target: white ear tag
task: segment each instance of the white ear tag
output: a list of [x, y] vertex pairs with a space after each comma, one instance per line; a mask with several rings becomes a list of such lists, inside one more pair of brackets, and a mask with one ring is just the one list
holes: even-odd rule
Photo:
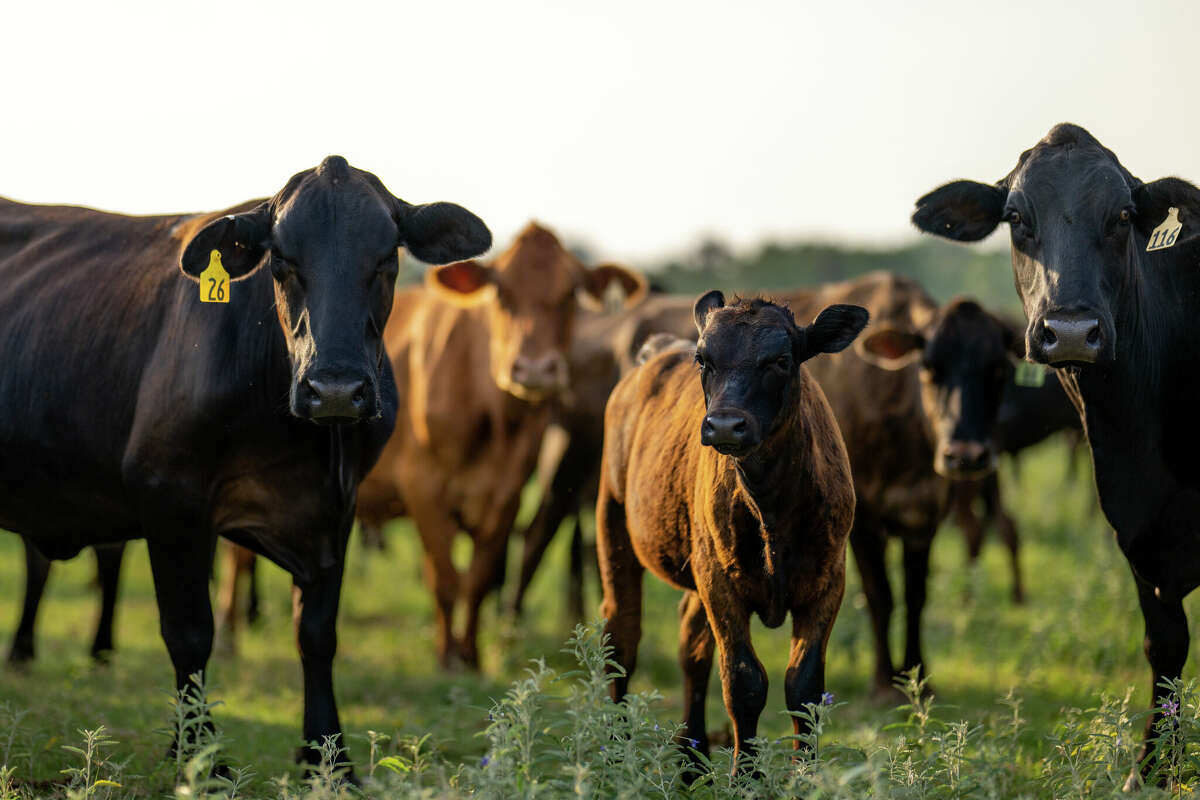
[[1182, 228], [1182, 224], [1178, 218], [1178, 207], [1169, 207], [1167, 218], [1153, 230], [1146, 248], [1146, 253], [1168, 248], [1174, 245]]

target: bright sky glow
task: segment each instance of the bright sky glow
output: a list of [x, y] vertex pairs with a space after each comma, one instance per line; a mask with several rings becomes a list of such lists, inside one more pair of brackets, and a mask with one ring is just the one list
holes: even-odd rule
[[1200, 72], [1200, 4], [1192, 2], [819, 2], [441, 2], [177, 2], [123, 0], [113, 3], [12, 2], [0, 10], [0, 194], [23, 201], [83, 204], [134, 213], [213, 210], [277, 191], [291, 174], [334, 152], [377, 174], [393, 192], [414, 203], [445, 198], [464, 204], [487, 220], [501, 245], [532, 216], [608, 256], [639, 260], [680, 251], [708, 231], [747, 247], [765, 237], [817, 237], [851, 243], [890, 244], [915, 235], [907, 221], [915, 197], [950, 178], [996, 179], [1057, 121], [1081, 123], [1146, 180], [1172, 174], [1200, 182], [1200, 109], [1190, 83]]

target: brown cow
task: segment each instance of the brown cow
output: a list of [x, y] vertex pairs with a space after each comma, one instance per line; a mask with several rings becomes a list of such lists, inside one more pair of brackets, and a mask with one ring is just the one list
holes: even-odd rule
[[716, 646], [725, 703], [733, 724], [736, 771], [738, 753], [748, 753], [767, 694], [767, 676], [751, 645], [749, 625], [753, 613], [774, 629], [792, 614], [792, 648], [786, 676], [787, 707], [794, 712], [820, 700], [824, 689], [824, 651], [844, 590], [845, 545], [853, 515], [854, 493], [846, 451], [824, 394], [801, 362], [846, 348], [867, 323], [867, 311], [856, 306], [830, 306], [807, 328], [798, 327], [787, 309], [763, 300], [740, 300], [726, 307], [722, 293], [713, 290], [696, 301], [694, 315], [701, 336], [696, 347], [670, 346], [621, 380], [608, 401], [597, 515], [597, 539], [604, 593], [603, 610], [617, 663], [624, 669], [611, 683], [614, 700], [625, 696], [640, 640], [643, 568], [686, 593], [681, 606], [680, 658], [684, 674], [685, 734], [700, 754], [709, 751], [704, 719], [706, 687]]
[[[394, 433], [378, 463], [360, 487], [358, 513], [364, 523], [378, 525], [402, 512], [413, 518], [425, 549], [424, 571], [435, 596], [436, 649], [443, 666], [456, 657], [472, 668], [478, 666], [477, 637], [479, 607], [486, 594], [502, 582], [509, 533], [518, 509], [521, 491], [533, 470], [542, 436], [550, 417], [550, 402], [568, 387], [566, 352], [571, 340], [577, 297], [598, 304], [617, 289], [631, 304], [646, 292], [643, 278], [613, 264], [586, 268], [545, 228], [531, 223], [491, 266], [469, 261], [430, 270], [425, 286], [398, 294], [396, 304], [405, 310], [384, 333], [399, 392], [399, 410]], [[474, 540], [474, 553], [463, 583], [451, 559], [451, 544], [461, 528]], [[466, 608], [462, 634], [454, 636], [453, 611], [460, 601]]]

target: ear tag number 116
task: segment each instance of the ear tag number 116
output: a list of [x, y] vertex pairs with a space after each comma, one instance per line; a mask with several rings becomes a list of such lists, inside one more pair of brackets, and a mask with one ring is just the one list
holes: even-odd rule
[[1171, 206], [1168, 210], [1168, 216], [1162, 223], [1153, 230], [1147, 245], [1146, 252], [1151, 252], [1171, 247], [1175, 244], [1183, 226], [1178, 217], [1179, 209]]
[[210, 261], [208, 266], [200, 275], [200, 301], [207, 303], [228, 303], [230, 294], [230, 276], [223, 267], [219, 250], [213, 249], [210, 254]]

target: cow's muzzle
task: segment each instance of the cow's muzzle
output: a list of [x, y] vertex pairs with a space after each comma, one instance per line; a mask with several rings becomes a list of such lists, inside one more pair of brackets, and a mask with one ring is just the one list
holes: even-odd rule
[[1073, 312], [1059, 310], [1049, 312], [1031, 326], [1027, 336], [1028, 352], [1034, 361], [1047, 364], [1054, 367], [1091, 365], [1105, 359], [1112, 338], [1111, 334], [1106, 334], [1105, 327], [1098, 315], [1089, 311]]
[[987, 476], [995, 468], [996, 458], [994, 449], [989, 442], [958, 440], [951, 440], [938, 453], [935, 465], [936, 471], [949, 478], [956, 480], [976, 479]]
[[356, 422], [374, 417], [377, 410], [376, 393], [372, 382], [362, 377], [341, 375], [315, 374], [298, 381], [294, 394], [293, 412], [296, 416], [324, 424], [343, 424]]
[[754, 420], [746, 413], [734, 410], [721, 410], [708, 413], [702, 423], [701, 441], [703, 445], [712, 447], [720, 453], [736, 457], [743, 455], [759, 443], [759, 438]]

